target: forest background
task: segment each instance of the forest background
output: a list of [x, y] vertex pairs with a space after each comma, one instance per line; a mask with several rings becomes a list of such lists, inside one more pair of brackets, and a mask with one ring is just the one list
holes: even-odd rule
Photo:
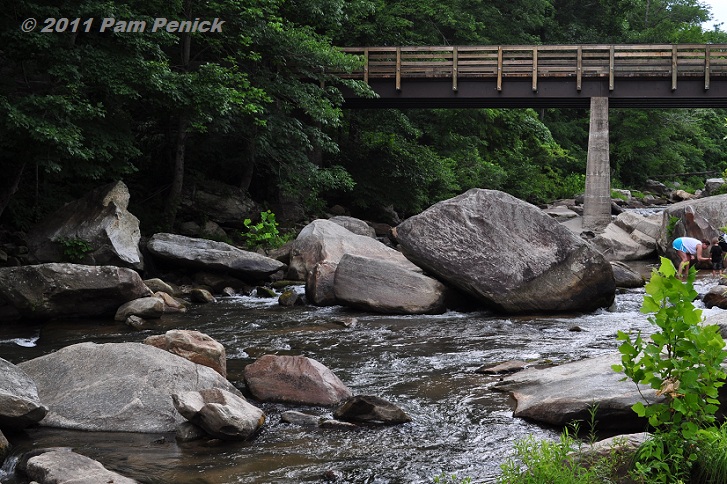
[[[477, 109], [345, 110], [337, 86], [346, 85], [366, 94], [366, 85], [338, 79], [330, 73], [353, 68], [360, 61], [337, 51], [336, 46], [639, 43], [727, 43], [727, 35], [719, 25], [706, 32], [701, 25], [711, 17], [708, 7], [697, 0], [116, 0], [38, 1], [3, 0], [0, 21], [0, 225], [23, 231], [59, 206], [104, 183], [121, 179], [129, 186], [132, 197], [131, 211], [141, 219], [143, 233], [174, 229], [183, 190], [218, 181], [245, 192], [262, 207], [286, 212], [281, 221], [290, 225], [306, 217], [314, 217], [333, 204], [342, 204], [356, 216], [376, 219], [386, 207], [405, 217], [473, 187], [497, 189], [537, 204], [583, 192], [588, 138], [588, 111], [581, 109]], [[720, 173], [727, 169], [726, 109], [610, 109], [612, 186], [639, 189], [647, 178], [711, 170]], [[225, 21], [221, 33], [99, 32], [101, 18], [154, 21], [159, 16], [177, 20], [218, 18]], [[20, 25], [28, 18], [96, 18], [91, 31], [53, 33], [23, 32]], [[702, 188], [704, 177], [673, 178], [684, 187]], [[280, 207], [292, 204], [300, 209], [288, 213]]]

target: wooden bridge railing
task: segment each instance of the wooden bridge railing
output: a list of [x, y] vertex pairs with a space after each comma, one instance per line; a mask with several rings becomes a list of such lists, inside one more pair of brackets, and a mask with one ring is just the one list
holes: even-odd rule
[[457, 90], [459, 78], [495, 78], [497, 91], [502, 90], [503, 80], [509, 78], [530, 78], [533, 90], [537, 92], [539, 78], [573, 78], [577, 91], [581, 90], [583, 80], [590, 78], [608, 79], [609, 90], [614, 91], [617, 78], [670, 78], [672, 90], [676, 90], [679, 79], [704, 79], [704, 89], [709, 91], [712, 78], [727, 78], [727, 44], [677, 44], [645, 45], [549, 45], [527, 46], [359, 47], [342, 48], [343, 52], [363, 56], [363, 69], [343, 76], [368, 82], [373, 79], [392, 79], [400, 91], [402, 79], [451, 79], [453, 92]]

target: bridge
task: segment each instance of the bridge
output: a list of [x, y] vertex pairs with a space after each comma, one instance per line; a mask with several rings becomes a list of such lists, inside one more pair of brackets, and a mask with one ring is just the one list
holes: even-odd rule
[[588, 108], [592, 97], [608, 97], [611, 107], [727, 107], [727, 44], [647, 44], [641, 45], [563, 45], [363, 47], [341, 48], [344, 52], [361, 57], [364, 65], [358, 70], [340, 77], [365, 81], [379, 97], [374, 99], [357, 97], [350, 92], [344, 92], [346, 106], [371, 108], [380, 107], [408, 108], [415, 107], [571, 107]]
[[624, 44], [618, 45], [539, 45], [471, 46], [355, 47], [341, 48], [345, 53], [362, 57], [362, 67], [354, 72], [339, 75], [344, 78], [362, 80], [370, 86], [377, 97], [361, 97], [343, 88], [345, 108], [518, 108], [533, 107], [590, 108], [590, 120], [583, 223], [584, 229], [601, 232], [611, 221], [608, 106], [622, 108], [664, 108], [727, 107], [727, 44]]

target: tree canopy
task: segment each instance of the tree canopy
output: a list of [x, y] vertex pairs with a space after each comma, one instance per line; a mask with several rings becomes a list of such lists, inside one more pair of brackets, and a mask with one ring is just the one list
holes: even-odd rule
[[[0, 184], [0, 222], [23, 229], [62, 203], [102, 182], [123, 178], [144, 204], [143, 221], [153, 228], [174, 228], [176, 211], [184, 187], [210, 178], [241, 188], [264, 206], [293, 200], [314, 217], [329, 204], [341, 203], [362, 217], [388, 206], [405, 216], [472, 187], [494, 188], [537, 203], [571, 196], [583, 190], [588, 130], [587, 112], [575, 109], [345, 110], [339, 87], [344, 85], [366, 95], [367, 87], [360, 82], [343, 80], [330, 73], [353, 69], [360, 60], [342, 53], [337, 47], [368, 45], [454, 45], [592, 43], [727, 43], [727, 35], [719, 29], [705, 31], [701, 26], [711, 13], [697, 0], [414, 0], [259, 0], [85, 1], [12, 0], [0, 14], [0, 164], [6, 172]], [[727, 145], [723, 142], [725, 111], [717, 109], [643, 110], [611, 110], [611, 159], [614, 185], [637, 188], [651, 176], [727, 168]], [[170, 29], [122, 31], [121, 22], [146, 22], [149, 27], [159, 17], [172, 22], [223, 21], [215, 32], [180, 32]], [[40, 23], [31, 33], [21, 30], [24, 20], [33, 17]], [[47, 18], [66, 19], [42, 33]], [[118, 24], [101, 29], [103, 19], [114, 19]]]

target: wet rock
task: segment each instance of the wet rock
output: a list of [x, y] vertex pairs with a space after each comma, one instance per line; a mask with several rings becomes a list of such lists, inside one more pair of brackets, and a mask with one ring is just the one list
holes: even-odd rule
[[597, 442], [580, 446], [577, 452], [569, 454], [580, 467], [589, 468], [596, 464], [601, 463], [605, 460], [610, 460], [613, 456], [617, 456], [614, 470], [614, 474], [625, 479], [616, 482], [631, 482], [631, 480], [626, 480], [631, 472], [636, 454], [641, 445], [652, 435], [644, 431], [632, 434], [619, 435], [601, 440]]
[[124, 183], [119, 181], [95, 189], [80, 199], [65, 205], [34, 227], [28, 233], [29, 249], [37, 262], [59, 262], [64, 260], [63, 247], [59, 240], [78, 239], [87, 243], [92, 249], [84, 260], [88, 260], [93, 265], [115, 265], [142, 270], [144, 265], [139, 246], [141, 236], [138, 219], [127, 210], [130, 197], [128, 189]]
[[508, 392], [514, 397], [517, 403], [514, 416], [533, 420], [555, 426], [564, 426], [573, 421], [578, 420], [588, 421], [590, 417], [589, 411], [595, 404], [597, 408], [596, 418], [601, 426], [610, 430], [638, 431], [644, 428], [644, 422], [638, 419], [631, 406], [644, 398], [651, 402], [660, 400], [652, 389], [642, 386], [639, 391], [632, 381], [622, 381], [623, 374], [614, 372], [611, 366], [621, 362], [620, 353], [614, 353], [544, 369], [530, 368], [506, 377], [495, 384], [494, 389]]
[[35, 382], [20, 368], [4, 359], [0, 358], [0, 429], [21, 429], [35, 424], [44, 418], [48, 410], [41, 402]]
[[193, 288], [189, 293], [191, 301], [194, 302], [204, 304], [209, 303], [216, 302], [215, 298], [208, 290], [200, 288]]
[[126, 325], [136, 330], [140, 331], [146, 329], [149, 323], [142, 318], [138, 316], [134, 315], [129, 315], [125, 321]]
[[188, 420], [201, 428], [214, 437], [225, 440], [245, 440], [250, 438], [262, 427], [266, 418], [263, 411], [247, 402], [243, 397], [218, 389], [209, 389], [171, 395], [175, 408]]
[[227, 273], [243, 280], [252, 280], [267, 279], [271, 275], [284, 268], [285, 264], [254, 252], [244, 251], [226, 243], [165, 233], [158, 233], [151, 237], [147, 245], [149, 252], [161, 262], [196, 270]]
[[224, 346], [206, 334], [197, 331], [189, 330], [171, 330], [162, 335], [156, 335], [148, 337], [144, 340], [144, 344], [150, 345], [164, 350], [198, 364], [206, 366], [213, 369], [223, 377], [227, 377], [226, 366], [226, 352]]
[[257, 286], [255, 292], [257, 296], [257, 297], [266, 298], [278, 298], [278, 294], [272, 289], [267, 287], [261, 286]]
[[611, 261], [611, 266], [613, 271], [616, 287], [627, 288], [632, 288], [641, 287], [645, 285], [644, 277], [638, 272], [632, 269], [627, 265], [618, 261]]
[[475, 373], [495, 375], [500, 374], [512, 373], [520, 371], [528, 367], [528, 363], [524, 361], [518, 360], [512, 360], [491, 366], [484, 366], [476, 370], [475, 369]]
[[189, 442], [199, 440], [204, 438], [209, 435], [205, 430], [198, 426], [188, 421], [178, 424], [175, 435], [175, 439], [179, 442]]
[[154, 296], [161, 299], [164, 303], [164, 313], [172, 313], [185, 312], [187, 308], [188, 303], [182, 299], [178, 299], [172, 296], [165, 292], [155, 292]]
[[114, 318], [117, 321], [126, 321], [129, 316], [137, 316], [146, 319], [154, 319], [159, 318], [164, 314], [165, 304], [164, 299], [152, 296], [136, 299], [128, 302], [119, 307]]
[[161, 349], [139, 343], [111, 343], [105, 344], [79, 343], [17, 365], [36, 383], [40, 399], [50, 410], [40, 424], [44, 426], [91, 431], [118, 431], [147, 433], [173, 432], [183, 419], [175, 409], [170, 394], [212, 388], [220, 388], [235, 394], [240, 392], [218, 373], [208, 367], [196, 364]]
[[714, 307], [717, 307], [721, 309], [727, 309], [727, 288], [723, 285], [716, 285], [711, 287], [707, 293], [702, 297], [703, 302], [706, 308], [710, 309]]
[[82, 317], [113, 316], [120, 306], [128, 301], [150, 295], [150, 291], [136, 272], [130, 269], [110, 266], [89, 266], [72, 264], [50, 263], [31, 266], [0, 268], [0, 299], [15, 309], [20, 316], [29, 319], [48, 319], [62, 317]]
[[267, 402], [284, 402], [311, 405], [320, 405], [327, 406], [334, 405], [351, 396], [351, 392], [332, 371], [317, 361], [303, 356], [292, 356], [264, 355], [251, 364], [247, 365], [244, 370], [244, 377], [248, 388], [256, 400]]
[[322, 428], [338, 430], [353, 430], [359, 428], [355, 423], [332, 419], [328, 419], [320, 422], [320, 427]]
[[[405, 255], [434, 276], [470, 295], [491, 308], [507, 313], [574, 311], [587, 311], [610, 306], [615, 296], [615, 284], [610, 266], [603, 256], [589, 244], [534, 206], [502, 192], [492, 190], [472, 189], [460, 196], [437, 203], [422, 213], [406, 220], [396, 227], [396, 237]], [[531, 242], [523, 249], [523, 239]]]
[[337, 301], [341, 304], [364, 310], [390, 314], [436, 314], [445, 312], [445, 300], [447, 288], [437, 280], [386, 261], [370, 258], [346, 254], [339, 260], [334, 279], [334, 293]]
[[163, 292], [170, 295], [170, 296], [174, 296], [175, 292], [173, 288], [168, 284], [162, 280], [158, 278], [151, 278], [143, 281], [148, 288], [154, 293], [159, 292]]
[[304, 426], [318, 426], [320, 422], [321, 418], [317, 415], [313, 415], [297, 411], [286, 411], [281, 414], [281, 421], [287, 423]]
[[[618, 261], [639, 260], [651, 257], [656, 253], [656, 239], [647, 235], [640, 231], [615, 222], [612, 222], [606, 226], [604, 230], [593, 238], [591, 242], [604, 256], [608, 261]], [[618, 216], [621, 217], [632, 217], [626, 211]]]
[[215, 294], [223, 293], [222, 292], [226, 287], [230, 287], [236, 290], [245, 290], [248, 286], [244, 282], [237, 278], [228, 275], [208, 272], [199, 272], [194, 275], [194, 282], [199, 285], [202, 286], [210, 287]]
[[10, 453], [12, 447], [7, 439], [4, 434], [0, 430], [0, 468], [2, 468], [4, 462], [7, 457]]
[[280, 295], [278, 299], [278, 303], [282, 306], [290, 307], [298, 305], [304, 305], [305, 302], [302, 296], [293, 290], [286, 290]]
[[25, 465], [25, 471], [29, 478], [40, 484], [58, 484], [97, 483], [132, 484], [138, 482], [105, 468], [101, 463], [90, 458], [74, 452], [70, 449], [52, 449], [30, 458]]
[[411, 421], [411, 417], [404, 412], [400, 407], [380, 397], [371, 395], [356, 395], [346, 401], [340, 406], [334, 410], [333, 415], [336, 419], [343, 420], [349, 422], [391, 425], [406, 423]]

